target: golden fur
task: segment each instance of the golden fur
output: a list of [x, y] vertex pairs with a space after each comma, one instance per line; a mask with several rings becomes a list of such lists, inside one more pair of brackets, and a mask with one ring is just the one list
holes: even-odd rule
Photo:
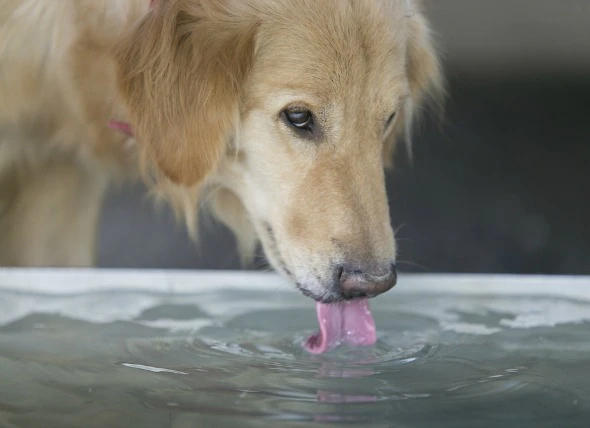
[[[384, 169], [393, 154], [396, 138], [408, 130], [413, 111], [427, 94], [439, 94], [442, 89], [440, 67], [430, 39], [428, 24], [414, 0], [159, 0], [151, 10], [147, 0], [0, 0], [0, 265], [88, 266], [94, 263], [95, 230], [104, 193], [115, 176], [132, 178], [140, 171], [155, 191], [167, 197], [186, 219], [193, 234], [198, 200], [207, 198], [214, 212], [236, 235], [241, 252], [247, 259], [260, 240], [272, 265], [298, 283], [309, 295], [320, 296], [325, 283], [332, 277], [331, 265], [346, 263], [372, 267], [394, 262], [396, 251], [385, 190]], [[322, 131], [320, 140], [310, 141], [293, 132], [280, 117], [286, 106], [304, 107], [312, 110]], [[106, 125], [110, 119], [129, 120], [137, 138], [130, 138]], [[387, 130], [385, 121], [395, 111], [397, 117]]]

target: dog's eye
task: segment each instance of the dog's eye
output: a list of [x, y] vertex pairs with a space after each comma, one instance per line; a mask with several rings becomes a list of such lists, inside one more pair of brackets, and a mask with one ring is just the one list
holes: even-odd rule
[[283, 114], [289, 125], [290, 125], [298, 130], [306, 130], [311, 132], [314, 124], [313, 115], [309, 110], [293, 109], [286, 109]]

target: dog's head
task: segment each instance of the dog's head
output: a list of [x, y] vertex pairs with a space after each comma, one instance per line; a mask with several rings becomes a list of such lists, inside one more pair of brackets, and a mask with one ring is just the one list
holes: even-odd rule
[[185, 186], [207, 187], [217, 189], [212, 198], [216, 214], [237, 234], [243, 251], [250, 252], [259, 239], [271, 264], [298, 284], [305, 294], [324, 302], [379, 294], [395, 285], [396, 244], [391, 226], [383, 171], [391, 156], [396, 137], [404, 131], [424, 94], [441, 86], [439, 67], [423, 15], [408, 0], [166, 0], [159, 3], [118, 48], [119, 85], [143, 153], [166, 179]]

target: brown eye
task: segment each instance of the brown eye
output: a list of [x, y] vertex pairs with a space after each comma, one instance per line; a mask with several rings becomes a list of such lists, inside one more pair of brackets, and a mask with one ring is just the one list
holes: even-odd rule
[[288, 124], [298, 130], [306, 130], [312, 132], [314, 123], [313, 118], [313, 114], [308, 110], [301, 110], [289, 109], [284, 111], [284, 116]]

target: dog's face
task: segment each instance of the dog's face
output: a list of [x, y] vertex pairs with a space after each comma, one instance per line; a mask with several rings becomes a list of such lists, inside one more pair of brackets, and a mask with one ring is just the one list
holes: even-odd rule
[[409, 122], [412, 107], [429, 87], [437, 86], [440, 76], [424, 20], [406, 0], [249, 0], [242, 2], [227, 0], [205, 1], [162, 1], [119, 50], [120, 86], [146, 155], [168, 179], [184, 185], [201, 184], [215, 188], [214, 207], [219, 217], [237, 234], [244, 251], [252, 251], [251, 244], [259, 239], [274, 268], [291, 278], [306, 295], [325, 302], [378, 294], [394, 286], [396, 247], [387, 202], [384, 173], [397, 134]]

